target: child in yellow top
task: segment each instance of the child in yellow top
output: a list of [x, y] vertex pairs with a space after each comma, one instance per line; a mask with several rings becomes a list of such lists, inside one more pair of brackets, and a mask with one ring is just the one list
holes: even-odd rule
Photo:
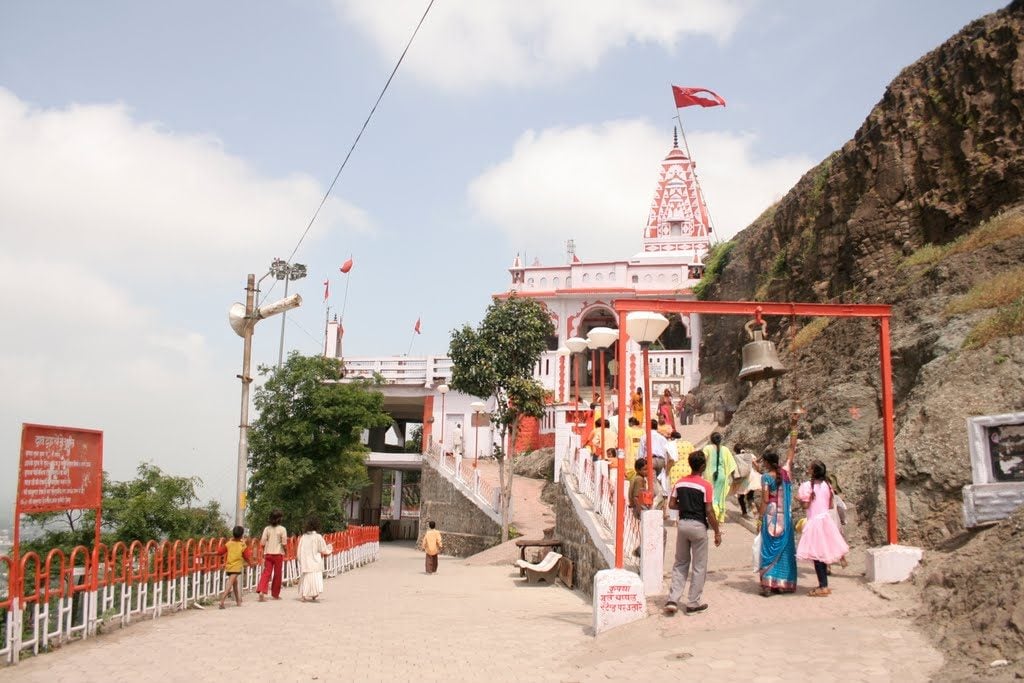
[[251, 556], [251, 552], [246, 544], [242, 539], [245, 529], [241, 526], [235, 526], [232, 532], [233, 538], [227, 542], [217, 551], [217, 555], [225, 557], [226, 588], [219, 604], [220, 609], [224, 609], [226, 599], [233, 590], [238, 607], [242, 605], [239, 576], [247, 563], [250, 567], [255, 564]]

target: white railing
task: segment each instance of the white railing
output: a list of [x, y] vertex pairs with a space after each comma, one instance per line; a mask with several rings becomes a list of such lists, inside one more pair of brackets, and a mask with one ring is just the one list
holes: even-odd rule
[[482, 478], [479, 469], [474, 468], [471, 461], [456, 454], [443, 452], [439, 444], [433, 444], [424, 457], [436, 470], [472, 501], [496, 523], [501, 524], [500, 503], [500, 491]]
[[650, 371], [651, 377], [662, 377], [681, 378], [691, 374], [692, 351], [649, 351]]
[[[587, 504], [602, 533], [599, 537], [593, 537], [594, 544], [608, 544], [614, 556], [616, 517], [615, 497], [616, 472], [608, 467], [608, 463], [603, 460], [594, 461], [588, 449], [578, 447], [578, 437], [574, 437], [562, 463], [561, 474], [568, 486]], [[628, 500], [626, 500], [627, 507], [625, 511], [623, 536], [624, 562], [627, 567], [638, 569], [639, 563], [633, 552], [640, 544], [640, 529], [639, 522], [628, 507]], [[625, 498], [628, 492], [628, 481], [620, 493]]]
[[[68, 557], [61, 550], [53, 550], [44, 558], [28, 552], [17, 567], [9, 556], [0, 556], [0, 566], [6, 566], [7, 594], [0, 601], [0, 659], [9, 664], [16, 664], [24, 653], [38, 654], [73, 640], [89, 638], [110, 628], [127, 626], [133, 622], [204, 605], [220, 597], [225, 585], [223, 558], [215, 552], [224, 539], [199, 539], [182, 542], [116, 544], [108, 549], [104, 545], [93, 551], [78, 546]], [[333, 553], [325, 558], [324, 577], [332, 577], [376, 560], [379, 555], [378, 527], [353, 527], [347, 531], [325, 534], [325, 539], [333, 545]], [[296, 583], [300, 575], [295, 554], [296, 538], [289, 538], [283, 568], [283, 585]], [[243, 591], [254, 591], [264, 570], [262, 561], [244, 569], [239, 581]], [[27, 588], [18, 592], [18, 582]], [[254, 549], [256, 560], [262, 559]]]
[[344, 358], [345, 379], [371, 379], [378, 375], [390, 384], [416, 385], [430, 387], [450, 380], [453, 364], [450, 358], [443, 356], [385, 356], [387, 357], [357, 358]]

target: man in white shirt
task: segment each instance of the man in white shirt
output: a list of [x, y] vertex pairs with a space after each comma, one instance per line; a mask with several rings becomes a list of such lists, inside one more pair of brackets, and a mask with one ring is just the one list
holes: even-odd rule
[[454, 453], [458, 456], [463, 455], [463, 435], [460, 423], [457, 423], [452, 433], [452, 448]]

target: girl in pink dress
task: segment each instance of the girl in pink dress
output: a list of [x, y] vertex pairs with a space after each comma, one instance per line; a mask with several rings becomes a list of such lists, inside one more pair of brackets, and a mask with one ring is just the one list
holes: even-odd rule
[[820, 461], [816, 460], [811, 463], [809, 470], [810, 481], [804, 482], [799, 488], [797, 496], [806, 512], [807, 519], [798, 545], [796, 554], [799, 559], [813, 561], [819, 586], [809, 592], [809, 596], [820, 597], [828, 596], [831, 592], [828, 586], [828, 565], [838, 561], [849, 552], [849, 548], [829, 512], [834, 506], [834, 493], [826, 478], [826, 466]]

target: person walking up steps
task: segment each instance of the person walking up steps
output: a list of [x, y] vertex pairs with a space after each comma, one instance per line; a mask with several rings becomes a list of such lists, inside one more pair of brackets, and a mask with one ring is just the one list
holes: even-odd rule
[[675, 484], [670, 497], [669, 506], [679, 511], [675, 559], [673, 567], [671, 587], [665, 609], [666, 614], [671, 615], [676, 613], [687, 579], [690, 574], [690, 588], [685, 608], [687, 614], [702, 612], [708, 608], [708, 604], [701, 602], [706, 576], [708, 557], [708, 527], [714, 531], [714, 543], [716, 547], [721, 544], [722, 534], [713, 508], [711, 484], [702, 476], [707, 460], [702, 452], [691, 452], [688, 457], [691, 474], [681, 479]]
[[711, 443], [705, 446], [703, 450], [707, 464], [704, 477], [712, 486], [714, 494], [713, 499], [715, 514], [719, 522], [724, 522], [726, 513], [726, 502], [732, 486], [733, 475], [736, 470], [736, 464], [731, 451], [728, 447], [722, 445], [722, 435], [714, 431], [710, 436]]
[[441, 534], [436, 528], [436, 523], [432, 520], [428, 522], [428, 530], [424, 535], [422, 544], [425, 554], [425, 570], [427, 574], [433, 574], [437, 572], [438, 566], [438, 557], [441, 550], [443, 550], [443, 544]]
[[828, 586], [828, 565], [837, 562], [849, 552], [849, 548], [829, 512], [834, 506], [834, 494], [831, 486], [826, 479], [826, 467], [820, 460], [814, 460], [808, 470], [810, 481], [806, 481], [799, 487], [797, 496], [806, 512], [807, 520], [797, 550], [797, 558], [804, 560], [812, 560], [818, 580], [818, 586], [807, 594], [813, 597], [824, 597], [830, 595], [831, 591]]

